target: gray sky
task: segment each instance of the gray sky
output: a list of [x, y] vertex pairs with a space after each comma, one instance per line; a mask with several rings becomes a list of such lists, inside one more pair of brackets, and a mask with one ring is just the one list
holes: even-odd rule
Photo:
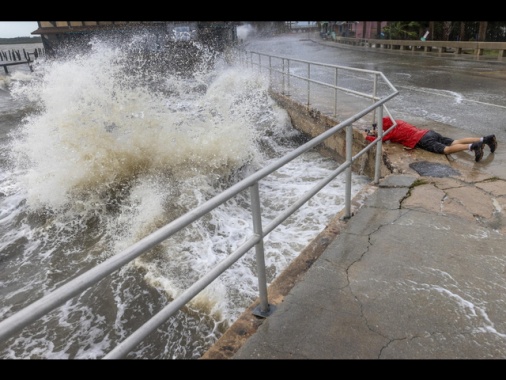
[[18, 21], [0, 21], [0, 38], [5, 38], [24, 37], [29, 36], [27, 37], [32, 37], [31, 32], [35, 31], [38, 27], [37, 21], [20, 22]]

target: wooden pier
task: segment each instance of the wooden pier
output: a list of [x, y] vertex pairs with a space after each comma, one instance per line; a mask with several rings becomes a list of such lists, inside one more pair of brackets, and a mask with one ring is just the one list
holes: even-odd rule
[[9, 74], [8, 67], [11, 66], [23, 64], [28, 64], [29, 68], [30, 66], [30, 71], [34, 72], [33, 71], [33, 68], [31, 64], [34, 61], [28, 60], [26, 61], [20, 61], [4, 63], [0, 63], [0, 66], [4, 68], [5, 74]]
[[3, 67], [5, 74], [9, 74], [8, 67], [17, 65], [26, 64], [30, 67], [30, 71], [34, 72], [33, 71], [32, 63], [40, 56], [44, 54], [44, 49], [36, 48], [33, 52], [29, 52], [24, 49], [22, 51], [13, 49], [8, 50], [4, 51], [0, 51], [0, 66]]

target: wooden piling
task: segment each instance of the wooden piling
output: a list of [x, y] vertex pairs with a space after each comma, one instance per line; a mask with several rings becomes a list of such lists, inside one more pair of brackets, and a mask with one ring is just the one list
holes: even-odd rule
[[29, 61], [34, 61], [30, 57], [32, 54], [36, 59], [40, 56], [44, 56], [44, 50], [40, 48], [34, 48], [33, 53], [23, 48], [22, 52], [19, 50], [11, 49], [4, 51], [0, 51], [0, 61], [12, 62]]

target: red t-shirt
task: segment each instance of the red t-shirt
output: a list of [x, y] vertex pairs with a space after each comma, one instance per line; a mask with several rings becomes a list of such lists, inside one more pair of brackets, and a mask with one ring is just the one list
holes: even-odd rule
[[[383, 141], [389, 140], [392, 142], [401, 144], [409, 148], [414, 148], [419, 141], [430, 129], [420, 129], [402, 120], [396, 120], [397, 126], [393, 130], [383, 137]], [[389, 117], [383, 117], [383, 131], [385, 131], [393, 125], [393, 123]], [[373, 136], [366, 136], [367, 141], [373, 141], [377, 138]]]

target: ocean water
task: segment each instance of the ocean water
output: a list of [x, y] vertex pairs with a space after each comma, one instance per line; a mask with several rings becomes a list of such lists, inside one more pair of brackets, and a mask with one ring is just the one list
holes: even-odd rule
[[[94, 40], [87, 51], [54, 60], [39, 58], [32, 73], [28, 67], [18, 67], [9, 75], [0, 74], [0, 321], [8, 317], [73, 278], [119, 252], [300, 145], [303, 137], [291, 127], [289, 115], [269, 97], [269, 78], [194, 43], [192, 49], [200, 59], [189, 58], [182, 51], [175, 66], [170, 64], [173, 57], [145, 53], [144, 36], [136, 35], [119, 42]], [[253, 231], [248, 193], [225, 204], [7, 340], [0, 343], [0, 359], [99, 359], [227, 256]], [[133, 359], [198, 359], [258, 296], [255, 255], [252, 250], [127, 355]], [[264, 243], [268, 283], [281, 273], [344, 206], [345, 184], [339, 176], [300, 210], [267, 236]], [[264, 225], [270, 221], [339, 165], [311, 150], [259, 183]], [[365, 177], [353, 175], [352, 196], [370, 181]]]

